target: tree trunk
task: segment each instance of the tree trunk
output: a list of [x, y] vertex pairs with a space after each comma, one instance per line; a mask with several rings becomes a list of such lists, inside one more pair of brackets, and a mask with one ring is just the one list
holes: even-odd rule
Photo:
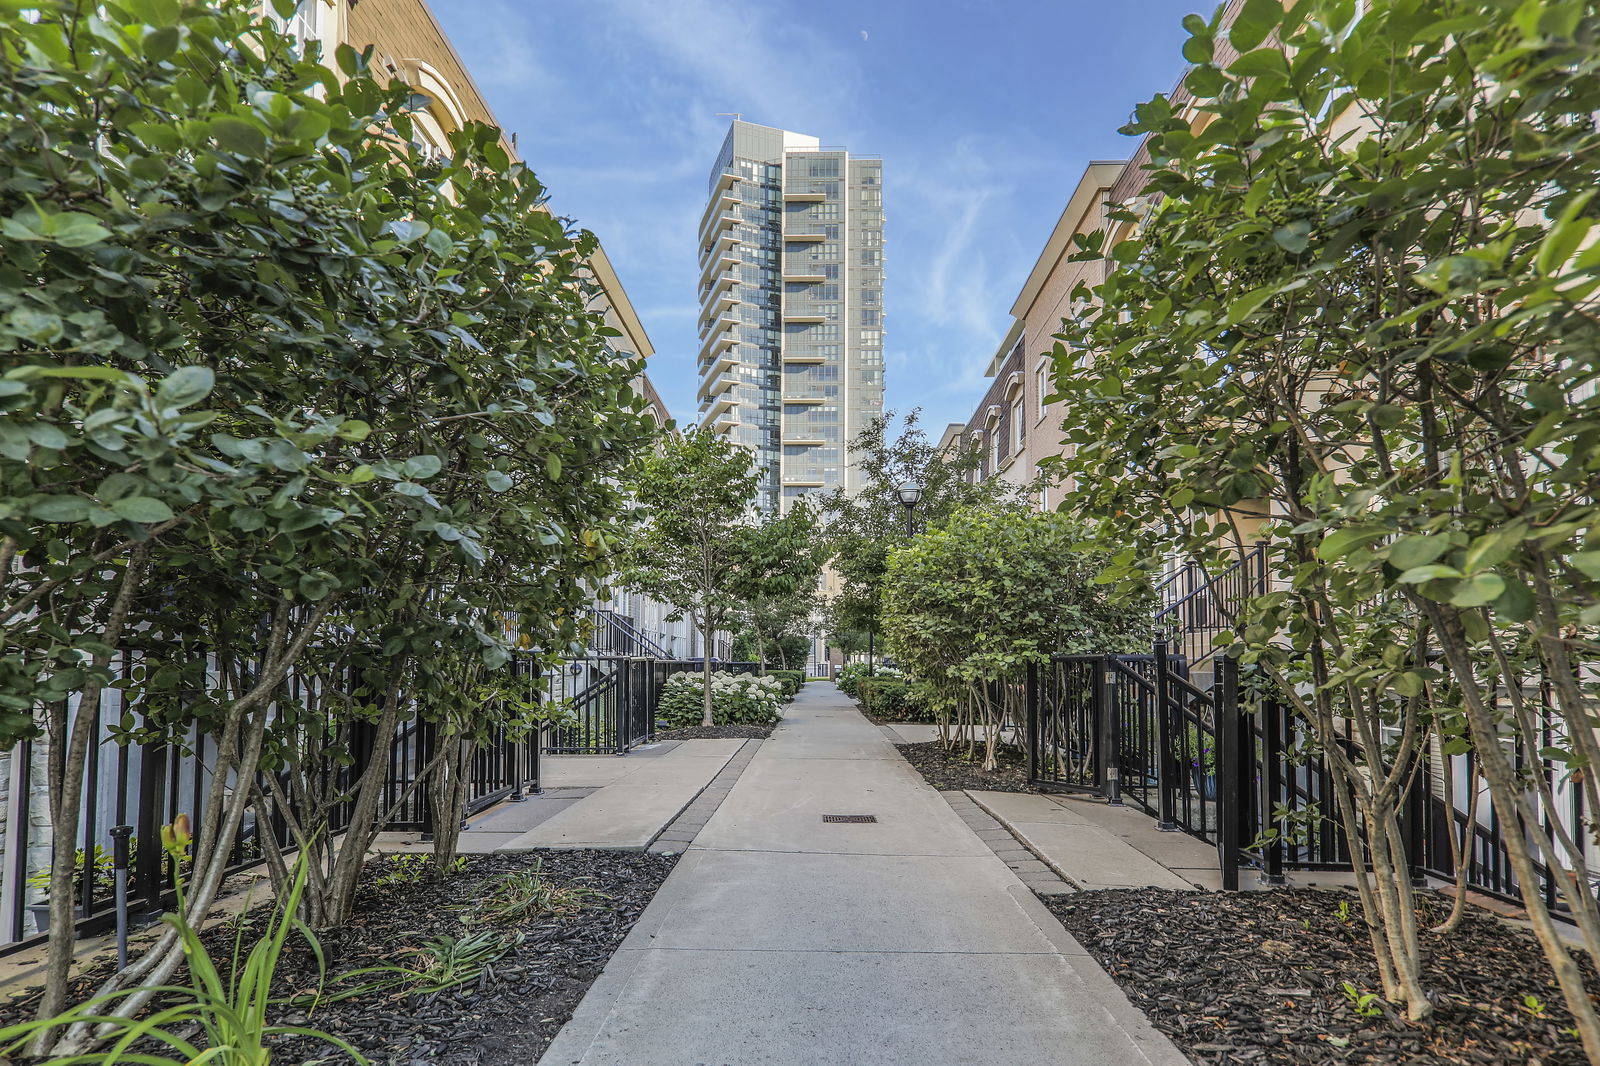
[[464, 817], [474, 744], [458, 732], [439, 740], [441, 758], [428, 783], [429, 802], [433, 813], [435, 870], [441, 875], [448, 874], [456, 858]]
[[[103, 673], [109, 669], [114, 650], [106, 650], [93, 656], [91, 676], [81, 691], [75, 716], [65, 700], [50, 714], [49, 803], [52, 826], [52, 857], [49, 885], [50, 924], [44, 993], [36, 1016], [49, 1019], [65, 1009], [75, 937], [73, 879], [77, 867], [76, 848], [86, 764], [98, 725]], [[148, 545], [139, 545], [132, 550], [100, 636], [107, 649], [115, 649], [121, 642], [123, 629], [147, 559]], [[33, 1042], [34, 1054], [47, 1054], [54, 1034], [44, 1029]], [[92, 840], [85, 849], [86, 876], [92, 876]]]

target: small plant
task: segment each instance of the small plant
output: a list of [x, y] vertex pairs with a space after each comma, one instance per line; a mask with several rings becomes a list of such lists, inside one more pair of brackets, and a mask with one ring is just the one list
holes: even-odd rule
[[1351, 923], [1352, 919], [1352, 915], [1351, 906], [1348, 900], [1340, 902], [1337, 913], [1337, 917], [1341, 924], [1347, 925]]
[[1352, 1011], [1361, 1017], [1370, 1019], [1380, 1016], [1383, 1012], [1379, 1005], [1380, 997], [1377, 993], [1361, 991], [1347, 980], [1342, 986], [1344, 995]]
[[404, 949], [396, 955], [409, 959], [404, 963], [387, 963], [353, 970], [335, 979], [334, 984], [344, 986], [333, 992], [321, 992], [300, 998], [297, 1003], [314, 1008], [322, 1003], [333, 1003], [372, 994], [385, 994], [395, 998], [410, 995], [429, 995], [448, 990], [478, 979], [487, 965], [499, 958], [516, 942], [487, 931], [460, 938], [442, 937], [433, 938], [416, 947]]
[[1546, 1006], [1539, 997], [1533, 994], [1528, 994], [1523, 997], [1524, 1009], [1534, 1018], [1543, 1020], [1548, 1018]]
[[[274, 974], [291, 929], [304, 935], [320, 963], [322, 949], [313, 934], [295, 917], [308, 875], [308, 849], [296, 863], [290, 888], [274, 911], [263, 936], [245, 954], [242, 947], [246, 922], [237, 922], [231, 973], [225, 980], [197, 931], [184, 919], [185, 895], [182, 877], [175, 881], [178, 907], [163, 919], [179, 933], [188, 967], [189, 986], [159, 986], [156, 990], [171, 1003], [137, 1020], [111, 1014], [115, 1001], [144, 990], [128, 989], [102, 996], [53, 1018], [36, 1020], [0, 1029], [0, 1056], [16, 1055], [41, 1032], [81, 1024], [110, 1027], [109, 1049], [56, 1056], [51, 1062], [98, 1064], [133, 1062], [154, 1066], [194, 1066], [197, 1062], [225, 1066], [267, 1066], [271, 1061], [270, 1043], [273, 1037], [292, 1035], [312, 1037], [342, 1051], [363, 1066], [369, 1062], [355, 1047], [336, 1036], [310, 1027], [268, 1024], [267, 1011], [282, 1002], [270, 995]], [[161, 832], [163, 847], [181, 869], [192, 839], [188, 816], [181, 814]], [[175, 1053], [178, 1057], [129, 1049], [141, 1040]], [[204, 1039], [196, 1043], [196, 1030]]]
[[[432, 855], [411, 853], [390, 855], [383, 860], [383, 872], [379, 874], [375, 882], [378, 887], [388, 888], [419, 883], [427, 878], [435, 870]], [[450, 873], [458, 873], [464, 870], [467, 864], [466, 856], [458, 856], [450, 866]]]
[[514, 871], [500, 878], [473, 913], [476, 919], [496, 924], [515, 924], [543, 914], [562, 916], [574, 914], [609, 898], [604, 894], [588, 888], [559, 886], [542, 874], [542, 860], [533, 869]]

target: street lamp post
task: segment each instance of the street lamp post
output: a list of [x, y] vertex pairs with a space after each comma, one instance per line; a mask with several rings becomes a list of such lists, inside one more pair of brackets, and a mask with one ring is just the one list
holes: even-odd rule
[[[915, 479], [907, 479], [899, 484], [896, 489], [899, 500], [905, 512], [906, 534], [908, 539], [914, 535], [914, 512], [920, 502], [923, 492], [923, 486]], [[873, 650], [873, 639], [876, 619], [868, 629], [868, 642], [869, 674], [875, 676], [875, 662]]]
[[913, 517], [915, 509], [919, 505], [923, 492], [923, 486], [915, 480], [908, 479], [900, 484], [897, 488], [899, 499], [905, 510], [906, 526], [906, 533], [908, 538], [914, 535], [914, 526]]

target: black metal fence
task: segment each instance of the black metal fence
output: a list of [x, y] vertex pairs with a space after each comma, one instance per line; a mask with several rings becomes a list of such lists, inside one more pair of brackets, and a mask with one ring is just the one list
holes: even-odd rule
[[[1219, 656], [1204, 688], [1192, 682], [1186, 659], [1158, 643], [1150, 655], [1059, 656], [1028, 671], [1025, 735], [1030, 783], [1041, 790], [1092, 793], [1145, 810], [1165, 829], [1185, 832], [1216, 846], [1224, 887], [1237, 889], [1242, 869], [1254, 869], [1268, 882], [1280, 881], [1288, 870], [1351, 870], [1350, 854], [1335, 800], [1334, 783], [1307, 724], [1287, 705], [1255, 692], [1241, 692], [1238, 662]], [[1476, 891], [1513, 901], [1521, 896], [1503, 843], [1508, 827], [1480, 787], [1469, 755], [1448, 755], [1435, 745], [1402, 806], [1402, 826], [1412, 875], [1454, 879], [1453, 843], [1468, 850], [1466, 881]], [[1564, 782], [1550, 761], [1518, 751], [1524, 769], [1544, 774], [1556, 807], [1539, 814], [1579, 829], [1584, 824], [1581, 791]], [[1540, 890], [1555, 909], [1558, 893], [1548, 870], [1539, 868]]]
[[[113, 728], [126, 718], [141, 721], [141, 707], [129, 703], [122, 688], [107, 688], [98, 707], [84, 712], [96, 714], [95, 739], [88, 759], [77, 844], [78, 872], [74, 895], [75, 922], [80, 936], [105, 931], [114, 923], [111, 829], [124, 825], [133, 827], [128, 896], [132, 912], [158, 911], [167, 904], [171, 886], [169, 862], [159, 846], [160, 829], [181, 813], [189, 814], [197, 829], [216, 766], [216, 739], [194, 730], [183, 736], [145, 744], [118, 744]], [[54, 845], [49, 813], [44, 804], [47, 752], [41, 743], [24, 741], [0, 759], [0, 812], [0, 956], [37, 942], [46, 931], [45, 883]], [[337, 771], [343, 787], [351, 787], [373, 759], [387, 760], [381, 806], [394, 811], [385, 828], [431, 831], [434, 825], [424, 789], [411, 787], [436, 754], [437, 732], [432, 724], [412, 715], [386, 751], [376, 751], [373, 726], [357, 723], [349, 737], [350, 761]], [[471, 814], [518, 792], [538, 789], [541, 745], [536, 730], [516, 736], [499, 727], [472, 751], [466, 809]], [[263, 835], [270, 835], [283, 848], [293, 847], [285, 819], [276, 814], [263, 825], [248, 811], [229, 861], [238, 870], [262, 861]], [[529, 698], [541, 699], [542, 679], [529, 658], [513, 660], [512, 672], [527, 683]], [[336, 834], [350, 827], [350, 804], [336, 805], [322, 831]], [[131, 653], [119, 665], [125, 674], [138, 664]], [[290, 678], [291, 696], [303, 682]]]
[[[656, 714], [667, 679], [674, 674], [702, 672], [704, 660], [667, 660], [654, 658], [596, 655], [571, 661], [551, 680], [552, 692], [558, 704], [557, 717], [548, 728], [545, 752], [549, 754], [622, 754], [654, 739]], [[714, 670], [738, 674], [759, 673], [759, 664], [752, 662], [713, 662]]]

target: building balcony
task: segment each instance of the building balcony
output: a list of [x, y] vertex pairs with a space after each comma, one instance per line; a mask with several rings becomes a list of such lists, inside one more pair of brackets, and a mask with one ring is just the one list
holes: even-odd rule
[[[697, 358], [702, 362], [737, 343], [737, 336], [725, 327], [718, 327], [712, 332], [708, 334], [702, 342]], [[732, 321], [726, 319], [718, 321]]]
[[830, 402], [837, 402], [840, 397], [834, 396], [830, 397], [818, 395], [800, 395], [796, 396], [784, 396], [781, 402], [785, 404], [805, 404], [818, 405]]
[[738, 382], [738, 378], [720, 372], [715, 375], [704, 378], [698, 390], [697, 395], [703, 402], [731, 389]]
[[729, 417], [725, 416], [710, 423], [714, 432], [725, 434], [744, 424], [735, 417]]
[[798, 243], [802, 242], [813, 243], [819, 243], [828, 239], [825, 234], [817, 233], [803, 233], [786, 231], [783, 235], [784, 242]]
[[799, 272], [783, 274], [782, 279], [785, 283], [806, 284], [822, 283], [829, 279], [821, 273]]
[[819, 354], [809, 353], [784, 353], [781, 360], [785, 364], [821, 364], [828, 361], [828, 357]]
[[701, 249], [700, 261], [703, 266], [708, 260], [715, 258], [718, 253], [726, 252], [743, 243], [741, 239], [731, 233], [723, 233], [713, 242], [707, 244]]
[[796, 435], [790, 435], [786, 434], [780, 438], [783, 445], [799, 445], [812, 446], [823, 445], [828, 443], [816, 435], [807, 436], [802, 434]]
[[715, 398], [704, 415], [703, 420], [714, 420], [733, 409], [736, 403], [735, 399], [729, 394], [725, 393], [719, 397]]
[[830, 320], [823, 314], [811, 312], [785, 312], [782, 317], [783, 323], [808, 324], [819, 324]]
[[821, 202], [827, 199], [825, 193], [818, 191], [796, 190], [792, 191], [785, 191], [782, 196], [784, 202]]
[[726, 190], [712, 197], [705, 209], [697, 229], [699, 233], [705, 233], [710, 227], [712, 220], [725, 213], [739, 206], [742, 202], [739, 196], [731, 190]]
[[825, 482], [821, 479], [807, 478], [784, 478], [783, 483], [784, 487], [795, 487], [820, 488], [825, 486]]
[[740, 265], [742, 260], [729, 252], [723, 252], [720, 256], [715, 256], [704, 265], [699, 279], [702, 286], [710, 285], [714, 276], [718, 273]]

